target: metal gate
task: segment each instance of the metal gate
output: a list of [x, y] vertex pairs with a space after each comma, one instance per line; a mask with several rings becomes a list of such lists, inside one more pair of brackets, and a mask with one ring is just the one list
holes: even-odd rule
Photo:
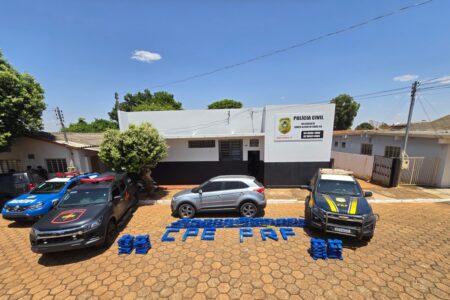
[[409, 168], [407, 169], [401, 170], [399, 184], [404, 185], [417, 185], [432, 186], [436, 185], [436, 179], [437, 173], [439, 166], [439, 159], [432, 157], [409, 157]]
[[394, 159], [392, 158], [380, 156], [374, 156], [374, 163], [372, 177], [372, 181], [381, 185], [389, 187], [392, 186], [393, 168], [394, 163]]

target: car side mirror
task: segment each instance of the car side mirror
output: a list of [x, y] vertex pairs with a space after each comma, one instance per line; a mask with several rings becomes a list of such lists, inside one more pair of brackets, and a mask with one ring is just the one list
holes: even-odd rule
[[204, 193], [203, 192], [202, 189], [199, 189], [198, 192], [200, 194]]
[[373, 195], [372, 191], [365, 191], [364, 193], [364, 197], [372, 197]]
[[58, 201], [52, 201], [52, 208], [56, 208], [58, 204]]
[[300, 188], [303, 189], [307, 189], [308, 191], [312, 191], [312, 187], [309, 185], [300, 185]]

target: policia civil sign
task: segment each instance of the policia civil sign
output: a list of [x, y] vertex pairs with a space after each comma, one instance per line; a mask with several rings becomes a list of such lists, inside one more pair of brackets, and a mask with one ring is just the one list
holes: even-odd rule
[[291, 113], [289, 114], [279, 114], [275, 115], [275, 141], [307, 141], [322, 140], [324, 136], [323, 124], [324, 120], [324, 113]]

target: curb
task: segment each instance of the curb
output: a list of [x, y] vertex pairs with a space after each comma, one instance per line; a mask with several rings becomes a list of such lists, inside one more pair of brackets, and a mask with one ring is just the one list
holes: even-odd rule
[[[384, 204], [390, 204], [411, 203], [435, 203], [450, 202], [450, 199], [434, 199], [418, 198], [416, 199], [376, 199], [368, 200], [369, 203]], [[267, 200], [267, 204], [291, 204], [304, 203], [304, 200], [288, 199], [280, 199], [278, 200], [271, 199]], [[152, 200], [149, 199], [145, 200], [140, 200], [138, 205], [170, 205], [171, 200]]]

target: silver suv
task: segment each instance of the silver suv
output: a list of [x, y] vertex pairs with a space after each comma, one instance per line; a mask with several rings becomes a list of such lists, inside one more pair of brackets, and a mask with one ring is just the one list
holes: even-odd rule
[[240, 175], [229, 175], [225, 176], [218, 176], [211, 179], [197, 187], [179, 192], [172, 197], [171, 206], [172, 212], [183, 218], [192, 218], [197, 212], [213, 212], [238, 211], [242, 217], [254, 217], [261, 213], [266, 206], [266, 201], [264, 193], [264, 186], [253, 177]]

